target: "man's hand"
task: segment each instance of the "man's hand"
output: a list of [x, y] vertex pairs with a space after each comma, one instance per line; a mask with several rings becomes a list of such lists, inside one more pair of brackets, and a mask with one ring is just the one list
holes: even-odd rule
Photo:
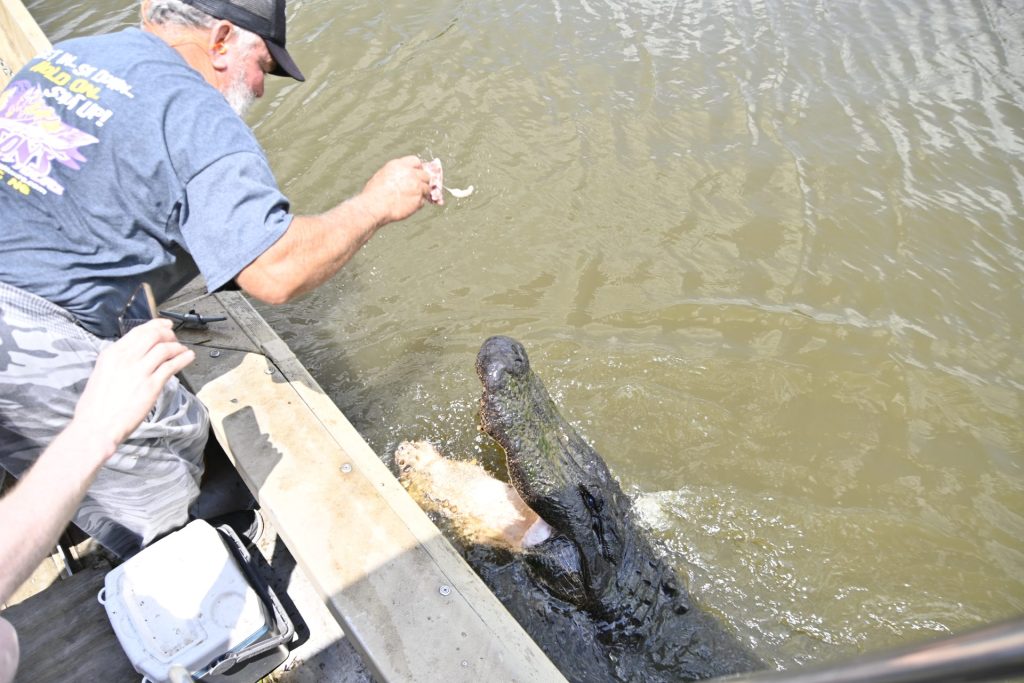
[[405, 219], [421, 208], [430, 194], [430, 179], [421, 159], [415, 156], [406, 156], [389, 162], [376, 172], [366, 184], [359, 198], [363, 202], [363, 207], [379, 220], [380, 225]]
[[150, 411], [166, 382], [175, 374], [194, 360], [195, 353], [176, 340], [170, 319], [156, 319], [134, 328], [119, 340], [99, 353], [95, 367], [77, 404], [72, 423], [83, 427], [114, 448], [130, 435]]
[[414, 155], [389, 161], [373, 175], [360, 193], [324, 213], [316, 215], [296, 215], [284, 235], [236, 275], [235, 281], [249, 295], [267, 304], [281, 304], [322, 284], [339, 271], [379, 229], [389, 223], [405, 219], [423, 207], [430, 192], [429, 175], [420, 159]]

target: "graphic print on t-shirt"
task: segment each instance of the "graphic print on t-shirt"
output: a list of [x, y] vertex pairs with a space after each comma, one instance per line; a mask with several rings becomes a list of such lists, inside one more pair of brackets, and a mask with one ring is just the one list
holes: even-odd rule
[[27, 71], [38, 80], [22, 78], [11, 83], [0, 95], [0, 186], [27, 196], [33, 192], [63, 194], [65, 188], [52, 174], [54, 162], [77, 171], [88, 159], [79, 149], [99, 142], [98, 138], [70, 124], [66, 120], [89, 122], [99, 129], [113, 116], [113, 111], [100, 103], [101, 96], [108, 91], [132, 99], [131, 86], [119, 77], [85, 63], [79, 64], [76, 56], [61, 49], [53, 49], [31, 64]]

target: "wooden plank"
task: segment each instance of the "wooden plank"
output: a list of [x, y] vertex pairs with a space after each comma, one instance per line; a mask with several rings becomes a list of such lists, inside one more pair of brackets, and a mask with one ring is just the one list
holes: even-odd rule
[[34, 56], [50, 49], [49, 42], [20, 0], [0, 0], [0, 89], [7, 85], [13, 75]]
[[93, 568], [84, 570], [69, 579], [56, 582], [46, 590], [2, 612], [3, 617], [14, 625], [19, 637], [21, 658], [15, 683], [26, 683], [50, 681], [136, 681], [140, 678], [131, 665], [113, 631], [104, 608], [97, 600], [98, 591], [102, 588], [106, 570]]
[[[201, 280], [197, 278], [174, 298], [158, 306], [160, 311], [170, 311], [182, 314], [194, 312], [205, 318], [227, 318], [224, 322], [214, 322], [201, 329], [195, 329], [191, 326], [184, 326], [177, 329], [178, 336], [183, 341], [193, 344], [202, 344], [214, 349], [229, 349], [257, 353], [261, 353], [261, 345], [235, 321], [233, 315], [221, 301], [224, 297], [228, 302], [245, 301], [236, 293], [208, 296]], [[246, 308], [259, 316], [246, 301]], [[238, 303], [229, 303], [233, 307], [237, 307]]]
[[[261, 504], [262, 509], [379, 681], [563, 681], [563, 677], [396, 481], [388, 469], [279, 338], [240, 294], [223, 293], [187, 304], [202, 312], [223, 309], [232, 320], [198, 332], [180, 330], [181, 340], [197, 344], [197, 360], [183, 374], [209, 409], [216, 436]], [[240, 350], [239, 330], [262, 352]]]

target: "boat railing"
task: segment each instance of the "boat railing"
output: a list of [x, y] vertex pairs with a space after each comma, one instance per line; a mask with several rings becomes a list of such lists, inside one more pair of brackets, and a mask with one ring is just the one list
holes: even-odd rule
[[907, 648], [876, 654], [866, 654], [841, 663], [777, 672], [762, 672], [716, 679], [728, 683], [961, 683], [1007, 679], [1024, 675], [1024, 618], [1018, 618]]

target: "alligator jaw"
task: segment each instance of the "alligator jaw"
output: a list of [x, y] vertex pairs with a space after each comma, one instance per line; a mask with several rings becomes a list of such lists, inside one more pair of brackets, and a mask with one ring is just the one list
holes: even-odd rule
[[616, 584], [616, 572], [629, 541], [623, 525], [628, 509], [628, 502], [602, 460], [562, 417], [539, 377], [532, 372], [526, 352], [520, 343], [508, 337], [492, 337], [484, 343], [477, 357], [477, 373], [484, 387], [480, 411], [483, 430], [503, 446], [511, 482], [526, 503], [556, 530], [575, 545], [578, 550], [590, 600], [603, 603], [602, 596]]
[[524, 347], [509, 337], [494, 337], [486, 341], [477, 356], [477, 372], [484, 386], [481, 408], [482, 428], [504, 448], [511, 482], [525, 502], [555, 529], [555, 536], [527, 550], [526, 563], [552, 594], [588, 612], [598, 625], [596, 639], [619, 652], [640, 651], [643, 662], [625, 657], [614, 666], [623, 679], [661, 681], [704, 679], [763, 667], [755, 655], [705, 611], [691, 608], [688, 592], [673, 570], [658, 557], [635, 524], [630, 502], [601, 459], [560, 415], [539, 378], [531, 371]]
[[539, 378], [532, 372], [525, 349], [514, 339], [499, 336], [488, 339], [482, 346], [477, 358], [477, 373], [484, 387], [480, 414], [483, 431], [500, 444], [505, 451], [510, 480], [528, 505], [559, 530], [564, 530], [573, 515], [581, 513], [579, 496], [571, 493], [586, 475], [573, 456], [585, 445], [559, 413]]

